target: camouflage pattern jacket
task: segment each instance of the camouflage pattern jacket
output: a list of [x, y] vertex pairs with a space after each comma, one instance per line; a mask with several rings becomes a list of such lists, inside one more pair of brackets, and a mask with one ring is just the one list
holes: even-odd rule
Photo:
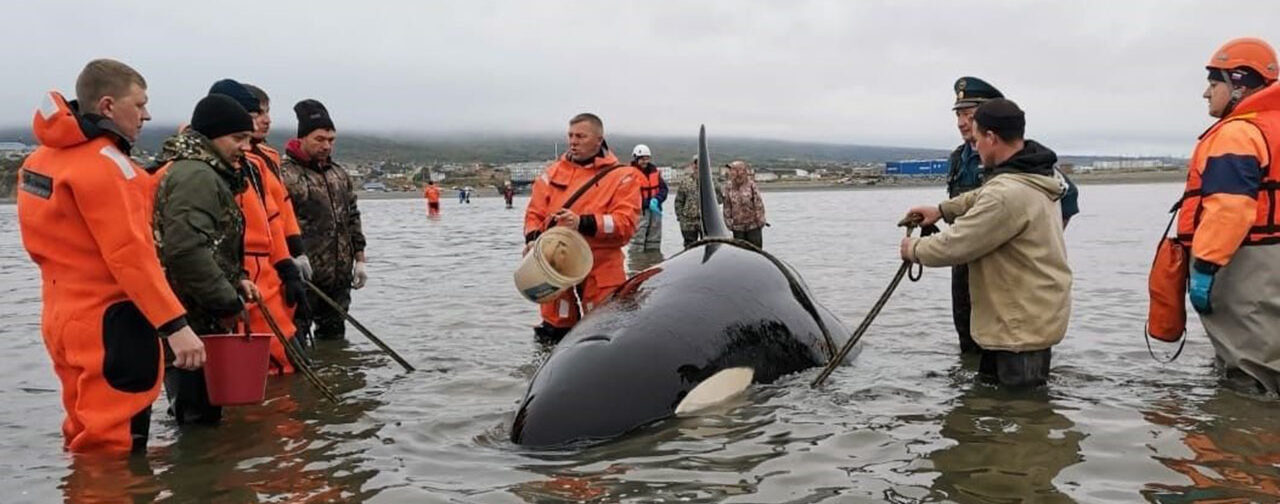
[[245, 276], [243, 265], [244, 217], [234, 198], [247, 187], [241, 171], [217, 154], [210, 141], [198, 133], [188, 132], [166, 139], [158, 161], [161, 165], [154, 203], [153, 230], [158, 254], [171, 288], [188, 311], [188, 319], [194, 331], [200, 334], [213, 334], [225, 332], [233, 328], [222, 326], [221, 320], [241, 312], [244, 307], [236, 286]]
[[727, 186], [724, 191], [723, 212], [727, 227], [732, 231], [742, 232], [762, 228], [766, 223], [765, 208], [751, 171], [744, 169], [737, 169], [731, 168]]
[[301, 231], [304, 249], [314, 269], [312, 282], [327, 290], [349, 288], [353, 277], [352, 271], [356, 254], [364, 251], [366, 242], [362, 230], [361, 219], [352, 182], [344, 169], [330, 160], [319, 162], [306, 159], [293, 142], [286, 149], [287, 156], [281, 164], [281, 176], [290, 194]]
[[[675, 199], [675, 211], [682, 231], [701, 230], [701, 218], [699, 185], [696, 176], [685, 175], [677, 185], [677, 193]], [[718, 182], [713, 180], [717, 201], [721, 201], [723, 196], [721, 187]]]

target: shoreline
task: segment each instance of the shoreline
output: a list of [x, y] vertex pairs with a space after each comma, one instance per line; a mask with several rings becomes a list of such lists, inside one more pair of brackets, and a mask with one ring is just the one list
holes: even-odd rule
[[[884, 189], [945, 186], [945, 183], [936, 177], [915, 179], [887, 179], [890, 183], [860, 184], [842, 184], [826, 181], [801, 181], [767, 182], [757, 184], [762, 192], [832, 191]], [[1184, 182], [1186, 177], [1185, 171], [1140, 171], [1136, 172], [1102, 173], [1078, 173], [1069, 175], [1077, 185], [1125, 185], [1132, 184]], [[400, 199], [414, 199], [422, 197], [420, 191], [378, 192], [357, 191], [358, 199], [375, 200]], [[494, 188], [486, 187], [476, 189], [472, 196], [478, 198], [494, 198], [501, 196]], [[11, 197], [0, 197], [0, 204], [16, 204], [16, 199]]]
[[[894, 180], [890, 183], [864, 184], [840, 184], [830, 181], [794, 181], [757, 183], [761, 192], [846, 191], [853, 191], [883, 189], [899, 189], [923, 187], [945, 187], [945, 181], [935, 178], [927, 178]], [[1072, 181], [1079, 185], [1119, 185], [1184, 182], [1187, 174], [1183, 171], [1142, 171], [1136, 172], [1101, 173], [1079, 173], [1070, 175]], [[359, 199], [377, 200], [422, 198], [421, 193], [417, 191], [402, 191], [400, 192], [357, 192]], [[495, 198], [501, 195], [492, 187], [476, 188], [472, 198]], [[518, 193], [517, 196], [528, 196], [527, 193]], [[442, 202], [446, 199], [442, 193]]]

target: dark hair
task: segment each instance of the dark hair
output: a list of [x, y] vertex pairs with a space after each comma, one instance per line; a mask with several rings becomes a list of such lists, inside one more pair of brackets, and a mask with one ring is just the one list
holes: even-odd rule
[[980, 133], [994, 132], [1003, 142], [1011, 142], [1023, 139], [1025, 131], [1025, 115], [1015, 102], [1007, 99], [1000, 98], [988, 101], [979, 106], [974, 114], [974, 123]]
[[602, 133], [603, 133], [603, 122], [597, 115], [590, 113], [580, 113], [572, 118], [569, 122], [570, 125], [586, 122], [590, 123]]
[[254, 85], [245, 83], [241, 83], [259, 102], [261, 104], [265, 105], [270, 103], [270, 98], [262, 89]]

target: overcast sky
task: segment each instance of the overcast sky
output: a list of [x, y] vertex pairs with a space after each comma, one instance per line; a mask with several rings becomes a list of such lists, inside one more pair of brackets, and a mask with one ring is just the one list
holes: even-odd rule
[[558, 133], [572, 114], [592, 110], [604, 118], [607, 130], [636, 134], [695, 135], [699, 123], [707, 123], [709, 134], [857, 144], [950, 148], [960, 141], [954, 126], [952, 82], [961, 75], [977, 75], [993, 83], [1028, 112], [1028, 135], [1065, 154], [1188, 155], [1197, 135], [1211, 123], [1201, 94], [1206, 84], [1204, 65], [1215, 48], [1233, 36], [1260, 36], [1280, 44], [1280, 1], [811, 1], [375, 1], [147, 1], [75, 2], [42, 0], [7, 7], [0, 36], [7, 64], [0, 90], [0, 124], [27, 124], [43, 90], [59, 89], [73, 95], [75, 75], [89, 58], [110, 57], [127, 62], [146, 76], [156, 122], [173, 124], [185, 119], [212, 82], [225, 76], [260, 85], [272, 95], [277, 128], [294, 128], [293, 103], [307, 97], [323, 100], [341, 130], [424, 132]]

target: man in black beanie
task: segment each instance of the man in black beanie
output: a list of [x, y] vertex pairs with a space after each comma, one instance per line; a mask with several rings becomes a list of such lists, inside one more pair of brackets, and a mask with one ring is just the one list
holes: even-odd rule
[[[251, 310], [249, 319], [252, 332], [269, 334], [278, 328], [287, 341], [297, 341], [296, 330], [293, 321], [297, 310], [306, 311], [306, 290], [302, 275], [289, 250], [283, 218], [292, 216], [291, 206], [287, 213], [281, 208], [289, 205], [287, 191], [277, 175], [261, 163], [261, 159], [253, 155], [251, 137], [249, 150], [243, 157], [239, 167], [248, 183], [245, 195], [236, 199], [245, 217], [244, 243], [245, 249], [244, 269], [263, 295], [262, 310]], [[258, 98], [247, 86], [230, 79], [225, 79], [213, 84], [209, 94], [220, 94], [233, 98], [247, 110], [254, 121], [254, 138], [258, 132], [258, 120], [264, 108]], [[277, 339], [271, 339], [271, 371], [286, 373], [294, 372], [285, 348]], [[273, 320], [277, 322], [275, 329], [266, 319], [263, 310], [269, 310]]]
[[[223, 334], [235, 331], [248, 302], [257, 301], [260, 292], [244, 275], [244, 218], [235, 198], [245, 190], [246, 181], [239, 166], [253, 130], [252, 119], [242, 106], [229, 96], [212, 94], [198, 101], [188, 130], [167, 140], [160, 158], [160, 181], [156, 192], [153, 224], [158, 255], [171, 288], [188, 312], [188, 321], [198, 335]], [[163, 382], [178, 424], [217, 424], [221, 418], [221, 408], [210, 404], [202, 370], [188, 371], [169, 366]]]
[[975, 148], [982, 160], [982, 186], [936, 205], [910, 208], [908, 215], [921, 218], [924, 226], [943, 220], [952, 225], [944, 231], [927, 237], [902, 239], [900, 255], [905, 260], [933, 267], [968, 264], [972, 307], [972, 338], [981, 350], [980, 376], [1010, 387], [1037, 386], [1046, 383], [1050, 368], [1051, 347], [1064, 338], [1069, 318], [1072, 275], [1066, 259], [1062, 211], [1059, 203], [1067, 189], [1055, 175], [1056, 153], [1032, 140], [1024, 140], [1025, 114], [1014, 102], [1001, 98], [989, 100], [976, 108], [971, 125]]
[[[362, 289], [367, 279], [365, 268], [365, 242], [353, 183], [344, 169], [331, 159], [336, 130], [327, 110], [318, 100], [306, 99], [297, 103], [294, 108], [298, 121], [298, 138], [289, 141], [286, 146], [286, 157], [281, 166], [282, 178], [290, 194], [301, 231], [305, 255], [309, 258], [313, 269], [312, 282], [346, 310], [350, 304], [350, 289]], [[313, 335], [318, 340], [339, 340], [344, 338], [345, 324], [344, 317], [310, 291], [307, 304], [311, 309], [311, 318], [297, 317], [296, 324], [301, 332], [315, 324]]]

